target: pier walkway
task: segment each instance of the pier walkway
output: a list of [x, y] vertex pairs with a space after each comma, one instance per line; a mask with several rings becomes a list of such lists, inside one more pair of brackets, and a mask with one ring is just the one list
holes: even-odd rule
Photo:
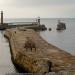
[[[29, 29], [24, 30], [14, 29], [8, 29], [7, 31], [6, 29], [5, 36], [9, 39], [12, 53], [12, 56], [15, 62], [16, 63], [20, 65], [22, 67], [30, 72], [36, 73], [39, 72], [48, 72], [50, 71], [49, 68], [51, 68], [51, 71], [56, 72], [61, 71], [68, 71], [72, 72], [75, 71], [75, 57], [68, 53], [48, 43], [44, 40], [42, 39], [38, 32], [33, 31], [35, 30]], [[27, 36], [28, 37], [33, 41], [35, 42], [36, 48], [36, 52], [34, 48], [32, 51], [29, 49], [27, 50], [24, 48], [26, 40], [27, 40]], [[48, 61], [51, 62], [52, 62], [51, 67], [49, 66]]]

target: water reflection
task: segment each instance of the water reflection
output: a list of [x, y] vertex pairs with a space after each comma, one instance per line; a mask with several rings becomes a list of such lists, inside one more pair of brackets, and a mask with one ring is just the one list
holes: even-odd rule
[[10, 51], [9, 44], [7, 41], [8, 40], [4, 38], [3, 33], [4, 32], [0, 31], [0, 75], [5, 75], [7, 73], [16, 73], [17, 72], [13, 64], [12, 64]]

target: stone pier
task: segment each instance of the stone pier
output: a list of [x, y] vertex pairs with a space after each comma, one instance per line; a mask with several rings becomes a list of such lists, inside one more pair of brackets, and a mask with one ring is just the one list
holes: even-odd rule
[[[11, 53], [12, 53], [11, 55], [15, 63], [17, 64], [25, 70], [29, 71], [27, 72], [36, 73], [56, 72], [63, 71], [73, 72], [75, 75], [74, 71], [75, 73], [75, 56], [72, 55], [66, 52], [65, 51], [58, 48], [48, 43], [44, 40], [43, 39], [39, 34], [40, 33], [33, 31], [35, 30], [29, 29], [25, 29], [21, 30], [16, 28], [14, 29], [8, 29], [6, 30], [4, 35], [7, 37], [10, 43], [11, 49]], [[26, 51], [25, 44], [27, 40], [27, 38], [29, 38], [34, 42], [36, 46], [36, 51], [33, 47], [32, 50], [28, 48]], [[71, 75], [73, 75], [72, 73]]]

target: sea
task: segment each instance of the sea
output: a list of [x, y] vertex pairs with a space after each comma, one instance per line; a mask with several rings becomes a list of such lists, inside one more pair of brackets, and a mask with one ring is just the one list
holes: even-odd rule
[[[41, 24], [44, 24], [47, 28], [47, 30], [45, 31], [40, 31], [40, 36], [49, 43], [56, 46], [61, 49], [73, 55], [75, 55], [75, 18], [40, 18]], [[10, 51], [9, 44], [6, 38], [4, 38], [3, 33], [3, 31], [0, 31], [0, 75], [4, 75], [12, 73], [19, 73], [13, 64], [11, 60], [11, 56]], [[31, 22], [35, 22], [36, 20], [36, 18], [16, 18], [12, 19], [8, 18], [5, 18], [4, 21], [6, 23], [14, 23], [12, 24], [20, 23]], [[66, 30], [62, 30], [60, 31], [56, 30], [58, 21], [59, 19], [60, 21], [65, 23], [66, 25]], [[51, 31], [49, 31], [49, 28], [51, 28]]]

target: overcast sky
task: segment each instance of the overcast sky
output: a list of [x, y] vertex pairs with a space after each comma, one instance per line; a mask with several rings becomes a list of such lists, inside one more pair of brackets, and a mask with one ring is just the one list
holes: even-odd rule
[[3, 10], [4, 12], [4, 17], [7, 18], [34, 18], [40, 16], [42, 18], [60, 18], [64, 17], [69, 18], [75, 18], [75, 0], [0, 0], [0, 10]]

